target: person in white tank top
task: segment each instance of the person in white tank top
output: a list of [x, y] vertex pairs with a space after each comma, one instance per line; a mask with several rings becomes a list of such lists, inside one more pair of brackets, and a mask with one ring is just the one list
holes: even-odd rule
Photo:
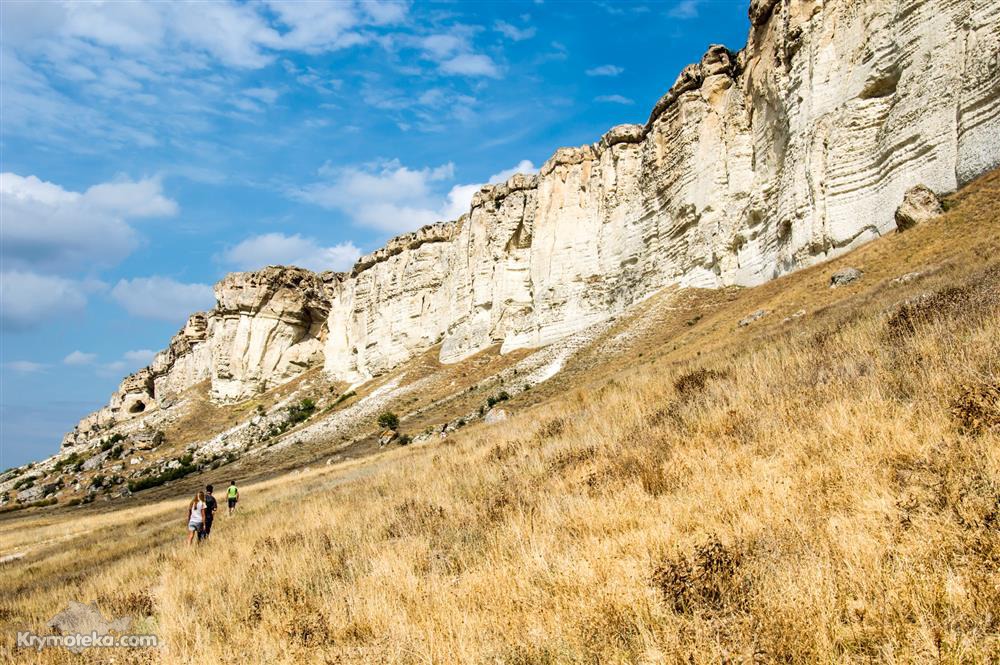
[[188, 545], [193, 544], [195, 536], [201, 533], [204, 527], [205, 521], [205, 511], [206, 509], [205, 496], [203, 492], [198, 492], [196, 496], [190, 502], [188, 508]]

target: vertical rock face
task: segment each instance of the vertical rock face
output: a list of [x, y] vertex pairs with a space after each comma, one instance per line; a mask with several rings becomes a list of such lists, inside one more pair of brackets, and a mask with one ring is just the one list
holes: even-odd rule
[[557, 150], [536, 175], [520, 175], [476, 193], [468, 214], [403, 235], [359, 261], [349, 276], [280, 268], [230, 275], [217, 286], [218, 307], [207, 315], [196, 315], [148, 369], [128, 378], [109, 406], [80, 423], [114, 422], [158, 406], [188, 386], [209, 377], [217, 400], [237, 400], [284, 381], [319, 361], [332, 376], [353, 381], [369, 378], [440, 342], [440, 360], [451, 363], [498, 343], [503, 351], [545, 344], [605, 319], [666, 285], [709, 287], [756, 284], [841, 253], [895, 228], [894, 212], [910, 188], [921, 183], [938, 193], [950, 191], [1000, 163], [1000, 3], [978, 0], [755, 0], [750, 3], [751, 30], [746, 47], [738, 53], [713, 45], [699, 62], [684, 68], [643, 125], [616, 126], [592, 145]]
[[329, 289], [322, 276], [297, 268], [269, 267], [257, 272], [230, 274], [214, 287], [218, 305], [213, 313], [213, 328], [211, 338], [211, 364], [212, 396], [219, 401], [233, 401], [247, 398], [258, 392], [291, 379], [309, 366], [322, 363], [322, 351], [330, 305]]

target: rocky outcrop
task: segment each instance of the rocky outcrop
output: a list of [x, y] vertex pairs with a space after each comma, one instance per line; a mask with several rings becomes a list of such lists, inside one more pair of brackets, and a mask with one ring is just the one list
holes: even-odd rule
[[[217, 305], [211, 312], [194, 314], [149, 366], [125, 378], [107, 406], [83, 419], [63, 440], [62, 448], [95, 444], [113, 428], [172, 404], [182, 392], [208, 379], [212, 397], [221, 402], [242, 400], [270, 387], [286, 382], [311, 366], [321, 365], [329, 314], [331, 285], [341, 278], [333, 273], [316, 274], [302, 269], [271, 266], [256, 272], [230, 274], [215, 286]], [[146, 429], [138, 426], [129, 430], [130, 438], [139, 446], [155, 447], [161, 439], [151, 438]]]
[[184, 388], [208, 377], [215, 400], [238, 400], [286, 380], [318, 362], [336, 378], [360, 382], [440, 343], [441, 361], [454, 362], [496, 344], [503, 351], [545, 345], [621, 313], [631, 305], [668, 285], [711, 288], [756, 284], [847, 251], [896, 228], [895, 211], [911, 188], [921, 183], [934, 192], [949, 192], [1000, 163], [1000, 4], [970, 0], [753, 0], [750, 4], [751, 31], [745, 48], [738, 53], [713, 45], [699, 62], [685, 67], [642, 125], [618, 125], [591, 145], [557, 150], [536, 175], [518, 175], [475, 194], [468, 214], [399, 237], [358, 261], [350, 274], [314, 274], [288, 267], [231, 275], [217, 286], [218, 308], [187, 326], [150, 368], [129, 379], [96, 421], [119, 421], [159, 407]]
[[941, 202], [932, 190], [922, 185], [917, 185], [906, 192], [903, 201], [895, 212], [894, 218], [898, 231], [904, 231], [917, 225], [926, 222], [943, 213]]
[[864, 273], [859, 269], [852, 267], [846, 267], [835, 272], [830, 279], [830, 288], [836, 288], [854, 283], [862, 279]]

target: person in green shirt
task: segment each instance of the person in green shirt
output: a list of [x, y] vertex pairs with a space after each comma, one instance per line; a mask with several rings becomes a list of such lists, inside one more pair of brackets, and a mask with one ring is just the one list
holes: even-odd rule
[[228, 514], [231, 515], [235, 512], [239, 496], [239, 492], [234, 479], [228, 488], [227, 492]]

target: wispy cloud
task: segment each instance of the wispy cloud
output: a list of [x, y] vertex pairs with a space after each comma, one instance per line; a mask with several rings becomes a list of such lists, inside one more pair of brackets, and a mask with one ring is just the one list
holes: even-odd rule
[[619, 94], [613, 94], [611, 95], [604, 95], [596, 97], [594, 101], [605, 103], [609, 103], [625, 105], [633, 105], [635, 101]]
[[39, 373], [47, 369], [49, 365], [32, 361], [24, 360], [16, 360], [5, 363], [4, 366], [16, 372], [23, 374]]
[[509, 39], [516, 42], [530, 39], [535, 36], [537, 29], [533, 26], [529, 26], [521, 28], [502, 20], [497, 20], [494, 25], [495, 30], [499, 32]]
[[614, 65], [608, 64], [599, 66], [586, 70], [586, 75], [593, 77], [616, 77], [624, 72], [624, 68]]
[[[93, 150], [92, 143], [79, 141], [81, 135], [100, 140], [103, 147], [156, 147], [165, 136], [206, 124], [211, 117], [222, 115], [227, 101], [243, 114], [257, 111], [274, 100], [237, 94], [225, 70], [258, 70], [289, 54], [316, 54], [352, 48], [370, 42], [374, 30], [389, 30], [406, 20], [410, 4], [362, 0], [335, 2], [244, 2], [221, 0], [192, 7], [161, 2], [60, 3], [5, 2], [1, 39], [4, 45], [5, 130], [24, 136], [35, 136], [77, 152]], [[318, 89], [332, 89], [332, 81], [305, 71], [300, 82]]]
[[672, 7], [667, 13], [669, 17], [683, 20], [696, 18], [699, 14], [699, 9], [703, 0], [681, 0]]
[[648, 13], [651, 11], [649, 7], [645, 5], [634, 4], [630, 3], [617, 3], [599, 2], [598, 5], [611, 15], [620, 16], [630, 14], [634, 14], [639, 15]]
[[265, 104], [273, 104], [281, 94], [279, 90], [272, 88], [262, 86], [262, 87], [251, 88], [243, 90], [243, 95], [250, 98], [255, 99]]
[[439, 72], [448, 75], [456, 75], [474, 77], [500, 78], [503, 74], [502, 68], [488, 55], [478, 52], [473, 44], [473, 37], [479, 29], [471, 26], [455, 25], [448, 31], [419, 36], [405, 36], [395, 39], [384, 40], [383, 45], [391, 49], [399, 47], [406, 48], [414, 48], [421, 52], [424, 59], [434, 62]]

